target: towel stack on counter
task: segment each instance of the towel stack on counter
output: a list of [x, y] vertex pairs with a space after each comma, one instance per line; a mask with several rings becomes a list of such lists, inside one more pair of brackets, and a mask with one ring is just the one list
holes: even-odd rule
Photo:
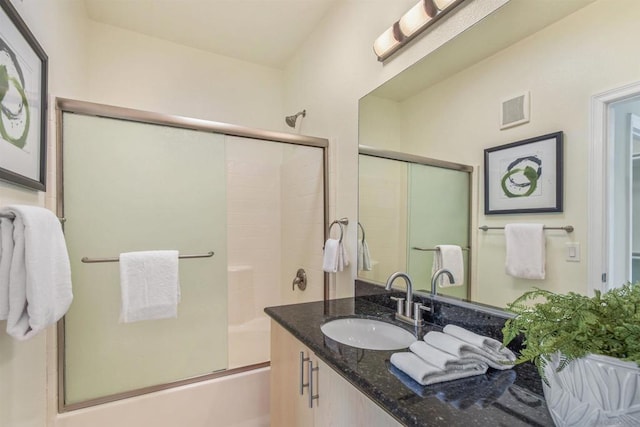
[[489, 367], [499, 370], [511, 369], [516, 359], [515, 354], [505, 347], [497, 340], [477, 334], [455, 325], [447, 325], [441, 333], [433, 331], [426, 334], [422, 341], [417, 341], [410, 345], [409, 352], [394, 353], [391, 357], [391, 363], [421, 385], [429, 385], [447, 381], [469, 377], [486, 373]]

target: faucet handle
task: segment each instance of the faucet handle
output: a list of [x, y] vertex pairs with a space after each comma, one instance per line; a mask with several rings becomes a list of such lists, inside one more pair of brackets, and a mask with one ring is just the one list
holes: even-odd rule
[[397, 303], [397, 309], [396, 309], [398, 314], [403, 315], [403, 306], [405, 299], [406, 298], [399, 297], [395, 297], [391, 296], [390, 299], [396, 301]]
[[421, 325], [423, 320], [423, 311], [426, 312], [432, 312], [431, 307], [423, 305], [419, 302], [415, 302], [414, 305], [414, 311], [415, 321], [416, 325]]

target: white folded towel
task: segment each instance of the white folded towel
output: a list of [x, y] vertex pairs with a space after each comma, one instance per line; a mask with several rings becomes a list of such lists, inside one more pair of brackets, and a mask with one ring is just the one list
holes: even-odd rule
[[481, 362], [485, 363], [490, 367], [501, 370], [509, 369], [513, 367], [512, 361], [495, 357], [490, 353], [474, 345], [470, 344], [455, 337], [441, 332], [430, 331], [426, 334], [423, 339], [428, 344], [434, 347], [463, 359], [476, 359]]
[[[2, 230], [2, 269], [1, 274], [6, 287], [7, 256], [11, 258], [9, 269], [9, 304], [7, 316], [7, 333], [16, 339], [23, 340], [30, 338], [62, 318], [69, 308], [73, 298], [72, 291], [70, 264], [61, 224], [56, 216], [49, 210], [37, 206], [14, 205], [3, 208], [0, 213], [16, 215], [10, 228], [3, 219]], [[6, 237], [12, 227], [13, 243]]]
[[445, 287], [462, 286], [464, 283], [464, 266], [462, 248], [456, 245], [435, 245], [436, 250], [433, 258], [432, 275], [438, 270], [443, 268], [447, 269], [451, 272], [454, 279], [454, 283], [450, 283], [449, 278], [443, 274], [438, 279], [438, 285], [441, 287]]
[[370, 254], [367, 242], [363, 239], [364, 240], [359, 241], [358, 248], [358, 270], [365, 271], [371, 271], [372, 268], [371, 263]]
[[505, 265], [506, 273], [511, 276], [520, 278], [541, 280], [545, 278], [545, 238], [543, 228], [544, 224], [505, 224], [506, 253], [506, 260]]
[[178, 251], [173, 250], [165, 251], [147, 251], [123, 253], [119, 256], [120, 266], [121, 292], [121, 313], [120, 320], [125, 323], [147, 320], [151, 320], [177, 317], [177, 307], [180, 297], [178, 262]]
[[427, 362], [413, 352], [400, 352], [391, 355], [390, 362], [396, 367], [404, 372], [421, 385], [427, 385], [469, 377], [486, 373], [486, 368], [484, 371], [471, 369], [461, 370], [457, 369], [451, 370], [443, 370]]
[[458, 326], [450, 324], [443, 327], [443, 332], [454, 337], [480, 348], [488, 353], [497, 361], [509, 362], [513, 362], [517, 359], [514, 353], [503, 345], [500, 341], [486, 336], [480, 335]]
[[333, 239], [329, 238], [325, 243], [324, 247], [323, 262], [323, 271], [331, 273], [334, 273], [338, 271], [339, 263], [339, 258], [343, 249], [340, 247], [340, 243], [337, 239]]
[[423, 341], [416, 341], [410, 345], [409, 349], [415, 354], [428, 363], [435, 366], [440, 369], [445, 371], [460, 370], [472, 370], [476, 371], [480, 374], [486, 372], [488, 368], [487, 364], [475, 358], [461, 358], [452, 354], [445, 352], [430, 345]]
[[10, 268], [13, 255], [13, 225], [11, 220], [7, 218], [0, 218], [0, 320], [5, 320], [8, 318], [9, 308], [9, 288]]

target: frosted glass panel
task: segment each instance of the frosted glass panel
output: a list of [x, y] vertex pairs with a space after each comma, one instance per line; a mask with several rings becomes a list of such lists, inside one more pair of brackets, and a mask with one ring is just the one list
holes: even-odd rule
[[[417, 164], [409, 164], [409, 247], [433, 248], [437, 245], [445, 244], [469, 247], [469, 173]], [[430, 282], [434, 253], [409, 249], [408, 269], [416, 290], [430, 290]], [[461, 286], [439, 288], [437, 293], [467, 299], [468, 280]], [[468, 279], [468, 251], [463, 251], [466, 275]]]
[[[397, 271], [406, 271], [407, 260], [406, 256], [407, 232], [407, 163], [374, 157], [360, 155], [359, 160], [359, 221], [365, 232], [365, 239], [369, 248], [371, 263], [371, 270], [367, 271], [361, 270], [357, 272], [359, 277], [380, 282], [385, 282], [389, 275]], [[361, 231], [358, 239], [362, 238]]]
[[[214, 372], [227, 368], [227, 283], [226, 188], [224, 135], [64, 113], [64, 197], [66, 222], [65, 230], [72, 266], [75, 301], [65, 319], [66, 404]], [[178, 310], [178, 318], [125, 324], [119, 323], [120, 301], [119, 263], [87, 264], [79, 262], [82, 257], [116, 257], [123, 251], [178, 249], [182, 255], [215, 252], [214, 258], [180, 260], [181, 301]]]

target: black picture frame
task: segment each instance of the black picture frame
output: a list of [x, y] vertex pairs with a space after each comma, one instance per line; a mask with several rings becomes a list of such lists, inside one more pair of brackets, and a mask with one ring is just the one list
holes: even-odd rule
[[560, 131], [536, 137], [490, 148], [484, 150], [484, 215], [501, 214], [563, 212], [563, 132]]
[[15, 184], [32, 189], [42, 191], [46, 191], [47, 106], [48, 56], [17, 12], [8, 0], [0, 0], [0, 179]]

